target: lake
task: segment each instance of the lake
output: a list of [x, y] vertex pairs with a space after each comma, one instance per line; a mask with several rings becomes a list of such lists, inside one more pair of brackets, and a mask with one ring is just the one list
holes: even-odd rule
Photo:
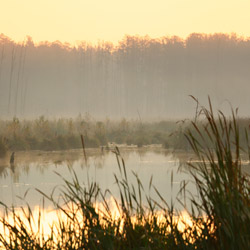
[[[60, 174], [64, 178], [68, 180], [72, 180], [72, 175], [70, 170], [74, 170], [80, 182], [86, 185], [90, 182], [96, 181], [102, 190], [109, 189], [116, 198], [119, 193], [115, 181], [114, 174], [121, 176], [119, 170], [116, 156], [113, 152], [99, 149], [86, 149], [87, 159], [87, 164], [85, 161], [82, 150], [78, 150], [46, 152], [37, 151], [23, 152], [17, 152], [15, 156], [15, 166], [10, 167], [8, 157], [0, 162], [0, 199], [4, 204], [17, 206], [24, 205], [24, 201], [17, 197], [22, 197], [26, 194], [25, 199], [31, 207], [41, 204], [42, 196], [34, 189], [36, 188], [49, 195], [55, 186], [59, 186], [63, 184], [63, 180], [56, 173]], [[130, 183], [136, 185], [136, 179], [133, 172], [138, 175], [144, 187], [146, 193], [156, 198], [156, 194], [153, 190], [149, 191], [149, 184], [152, 175], [153, 177], [153, 184], [168, 202], [175, 197], [179, 190], [181, 180], [191, 180], [190, 175], [185, 171], [186, 167], [180, 163], [190, 158], [192, 156], [180, 152], [173, 154], [169, 151], [161, 148], [123, 149], [119, 149], [125, 162], [126, 169]], [[171, 186], [171, 173], [173, 173], [173, 181]]]
[[[51, 193], [53, 189], [57, 186], [58, 190], [64, 182], [58, 174], [69, 181], [72, 180], [72, 169], [76, 174], [81, 184], [86, 185], [92, 182], [97, 182], [100, 187], [103, 191], [109, 189], [116, 198], [119, 198], [119, 191], [115, 182], [114, 174], [121, 178], [116, 157], [112, 151], [97, 149], [86, 149], [87, 160], [86, 164], [82, 150], [58, 151], [48, 152], [38, 151], [16, 152], [15, 159], [15, 165], [10, 167], [9, 160], [9, 156], [0, 160], [0, 201], [9, 206], [13, 205], [17, 207], [24, 205], [26, 200], [31, 207], [41, 206], [43, 200], [41, 195], [36, 189], [38, 189], [47, 194]], [[153, 184], [168, 203], [176, 200], [176, 196], [180, 189], [180, 185], [182, 181], [190, 182], [193, 179], [188, 172], [188, 166], [184, 163], [195, 158], [192, 154], [183, 152], [174, 152], [160, 148], [148, 148], [134, 149], [120, 148], [121, 154], [124, 160], [129, 182], [136, 186], [136, 179], [133, 173], [138, 175], [144, 187], [145, 193], [157, 200], [159, 197], [153, 189], [149, 190], [150, 177], [153, 176]], [[191, 182], [187, 186], [192, 195], [196, 195], [196, 188]], [[249, 166], [246, 162], [243, 170], [249, 173]], [[181, 208], [177, 201], [174, 207]], [[48, 202], [45, 202], [45, 206], [52, 205]], [[59, 191], [56, 191], [55, 196], [59, 196]], [[171, 182], [171, 175], [173, 175], [173, 179]], [[25, 197], [25, 201], [20, 198]], [[183, 196], [178, 197], [183, 200]]]

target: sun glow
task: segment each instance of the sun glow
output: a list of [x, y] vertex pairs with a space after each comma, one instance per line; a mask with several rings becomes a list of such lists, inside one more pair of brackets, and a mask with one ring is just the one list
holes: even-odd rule
[[22, 41], [28, 35], [32, 37], [36, 43], [45, 40], [52, 42], [57, 40], [74, 44], [78, 41], [85, 41], [96, 43], [100, 40], [110, 41], [115, 43], [123, 38], [125, 34], [134, 35], [157, 37], [176, 35], [184, 38], [193, 32], [204, 33], [228, 33], [235, 32], [240, 35], [245, 36], [250, 36], [249, 26], [250, 20], [249, 9], [250, 11], [250, 2], [245, 0], [233, 1], [235, 0], [208, 1], [192, 0], [188, 1], [184, 0], [160, 0], [134, 1], [130, 0], [126, 1], [108, 0], [107, 1], [95, 0], [90, 1], [80, 0], [69, 1], [67, 0], [37, 0], [39, 1], [29, 0], [22, 1], [16, 0], [9, 0], [1, 3], [0, 18], [0, 33], [3, 33], [17, 41]]
[[[41, 245], [53, 235], [53, 240], [56, 245], [60, 239], [62, 232], [62, 224], [66, 228], [74, 230], [75, 234], [80, 235], [82, 231], [84, 218], [83, 217], [83, 211], [76, 206], [76, 204], [69, 204], [66, 206], [62, 206], [62, 209], [56, 209], [52, 207], [42, 208], [36, 205], [31, 211], [27, 208], [16, 208], [14, 213], [10, 211], [7, 214], [1, 213], [0, 233], [8, 242], [10, 235], [9, 227], [4, 225], [6, 223], [17, 228], [21, 232], [23, 227], [27, 230], [35, 237], [40, 240]], [[107, 218], [112, 219], [112, 221], [118, 222], [120, 233], [123, 229], [124, 223], [124, 214], [121, 213], [121, 207], [117, 207], [117, 204], [113, 198], [108, 199], [109, 215], [103, 203], [96, 203], [95, 208], [96, 212], [101, 218], [101, 223], [105, 224]], [[195, 226], [190, 216], [185, 210], [172, 217], [174, 225], [176, 224], [180, 232], [184, 232], [185, 229]], [[160, 211], [155, 211], [154, 216], [157, 216], [157, 225], [166, 224], [166, 222], [171, 220], [169, 215], [167, 217], [164, 211], [158, 210]], [[132, 215], [131, 220], [132, 224], [138, 223], [138, 217]], [[172, 232], [170, 226], [167, 229], [168, 232]], [[151, 215], [149, 213], [148, 217], [149, 220]], [[73, 214], [75, 218], [70, 218]], [[139, 223], [144, 224], [143, 220]], [[190, 237], [190, 242], [193, 242]], [[206, 220], [205, 216], [203, 220]]]

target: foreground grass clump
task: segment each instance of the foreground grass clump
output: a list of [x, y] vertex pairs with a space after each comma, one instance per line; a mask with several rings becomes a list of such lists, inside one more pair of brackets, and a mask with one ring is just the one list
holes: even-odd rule
[[[193, 135], [190, 131], [186, 136], [194, 152], [199, 160], [199, 164], [189, 164], [191, 168], [191, 172], [193, 176], [199, 192], [201, 204], [192, 199], [193, 204], [198, 210], [206, 215], [208, 219], [207, 227], [214, 230], [208, 239], [215, 242], [218, 249], [247, 249], [250, 245], [250, 193], [249, 176], [242, 175], [242, 161], [241, 157], [244, 152], [241, 147], [239, 132], [239, 127], [238, 120], [233, 111], [231, 118], [227, 119], [221, 111], [216, 121], [212, 108], [210, 101], [210, 110], [203, 108], [200, 110], [205, 116], [207, 123], [204, 123], [202, 127], [198, 128], [194, 122], [193, 126], [199, 135], [199, 141]], [[248, 127], [245, 131], [247, 146], [248, 144]], [[208, 137], [208, 140], [203, 139]]]
[[[61, 192], [62, 201], [42, 193], [44, 197], [52, 201], [57, 209], [57, 220], [51, 225], [49, 234], [45, 234], [42, 228], [42, 208], [36, 218], [30, 209], [25, 210], [20, 214], [13, 208], [6, 208], [7, 216], [2, 216], [1, 223], [5, 233], [0, 235], [0, 240], [6, 249], [248, 249], [250, 242], [250, 188], [249, 177], [242, 173], [242, 163], [238, 119], [232, 111], [232, 117], [227, 118], [221, 113], [215, 118], [212, 108], [211, 103], [209, 109], [201, 107], [200, 114], [206, 117], [198, 126], [194, 121], [192, 130], [188, 130], [185, 135], [198, 160], [193, 163], [189, 163], [190, 171], [198, 189], [199, 197], [194, 197], [185, 190], [186, 184], [182, 185], [181, 192], [186, 192], [186, 196], [190, 196], [192, 208], [184, 218], [183, 213], [175, 210], [172, 204], [167, 204], [153, 184], [149, 182], [149, 187], [158, 194], [158, 199], [154, 199], [147, 195], [138, 176], [134, 172], [134, 177], [137, 181], [137, 186], [131, 185], [127, 175], [124, 161], [121, 156], [118, 147], [114, 152], [117, 158], [120, 176], [114, 176], [120, 194], [120, 198], [114, 198], [107, 190], [103, 192], [95, 182], [82, 187], [74, 171], [72, 181], [64, 180], [65, 184]], [[13, 217], [12, 222], [6, 218]], [[246, 141], [248, 134], [246, 129]], [[109, 199], [113, 200], [112, 205]]]

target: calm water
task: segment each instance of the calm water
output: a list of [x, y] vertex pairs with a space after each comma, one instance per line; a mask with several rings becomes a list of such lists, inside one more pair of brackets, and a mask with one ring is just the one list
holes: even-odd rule
[[[73, 169], [76, 173], [79, 180], [83, 185], [87, 185], [88, 181], [96, 181], [103, 190], [109, 189], [114, 196], [118, 197], [119, 192], [115, 181], [114, 174], [120, 177], [117, 161], [114, 153], [107, 151], [102, 152], [100, 149], [89, 149], [86, 151], [88, 160], [86, 165], [83, 155], [82, 150], [78, 150], [55, 152], [17, 152], [15, 158], [15, 166], [11, 168], [9, 165], [9, 156], [0, 161], [0, 199], [4, 204], [18, 206], [26, 204], [20, 197], [24, 197], [31, 207], [42, 204], [42, 196], [34, 189], [36, 188], [50, 195], [55, 186], [59, 186], [63, 184], [62, 180], [55, 172], [59, 173], [63, 177], [68, 180], [72, 179], [69, 169]], [[171, 199], [174, 201], [179, 190], [181, 181], [188, 181], [192, 177], [188, 174], [187, 167], [180, 162], [185, 162], [192, 158], [191, 154], [177, 153], [173, 154], [166, 150], [159, 148], [157, 149], [121, 149], [121, 154], [125, 161], [128, 177], [130, 183], [136, 185], [136, 180], [132, 172], [135, 172], [143, 183], [145, 192], [155, 199], [157, 199], [157, 195], [153, 189], [149, 190], [149, 184], [151, 176], [153, 176], [153, 184], [159, 191], [166, 200], [170, 203]], [[195, 196], [196, 190], [194, 185], [190, 183], [188, 188]], [[173, 173], [173, 185], [171, 185], [171, 173]]]
[[[77, 150], [57, 152], [17, 152], [15, 158], [15, 166], [11, 168], [9, 165], [9, 158], [0, 161], [0, 200], [4, 203], [8, 205], [20, 206], [25, 204], [23, 200], [18, 197], [25, 197], [25, 199], [31, 206], [42, 205], [42, 196], [34, 189], [36, 188], [48, 194], [50, 194], [55, 186], [59, 186], [63, 184], [62, 179], [54, 172], [56, 172], [68, 180], [72, 179], [69, 169], [73, 169], [76, 173], [80, 181], [83, 185], [87, 185], [88, 181], [96, 181], [103, 190], [109, 189], [114, 196], [118, 197], [118, 189], [115, 183], [114, 174], [121, 177], [116, 158], [114, 153], [109, 151], [101, 152], [101, 149], [90, 149], [86, 151], [88, 160], [86, 165], [83, 155], [82, 150]], [[179, 189], [181, 180], [189, 180], [190, 176], [184, 171], [185, 167], [180, 167], [180, 159], [188, 159], [188, 155], [180, 154], [174, 155], [163, 149], [137, 149], [135, 150], [121, 149], [121, 154], [125, 161], [129, 182], [135, 185], [136, 181], [132, 171], [136, 173], [142, 181], [146, 193], [151, 195], [154, 199], [158, 197], [152, 188], [149, 192], [149, 184], [151, 176], [153, 176], [153, 184], [159, 191], [167, 201], [174, 199]], [[173, 185], [171, 185], [171, 174], [173, 171]]]

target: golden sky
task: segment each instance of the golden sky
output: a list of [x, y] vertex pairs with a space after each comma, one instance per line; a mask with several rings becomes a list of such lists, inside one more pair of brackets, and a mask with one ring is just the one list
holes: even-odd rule
[[78, 41], [84, 40], [90, 42], [95, 43], [99, 40], [111, 41], [115, 43], [123, 38], [125, 34], [158, 37], [169, 35], [174, 35], [185, 37], [191, 33], [195, 32], [204, 33], [214, 33], [218, 32], [229, 33], [234, 32], [243, 36], [250, 36], [250, 0], [0, 0], [0, 32], [18, 41], [22, 41], [28, 35], [32, 37], [35, 42], [44, 41], [53, 41], [58, 40], [74, 44]]

